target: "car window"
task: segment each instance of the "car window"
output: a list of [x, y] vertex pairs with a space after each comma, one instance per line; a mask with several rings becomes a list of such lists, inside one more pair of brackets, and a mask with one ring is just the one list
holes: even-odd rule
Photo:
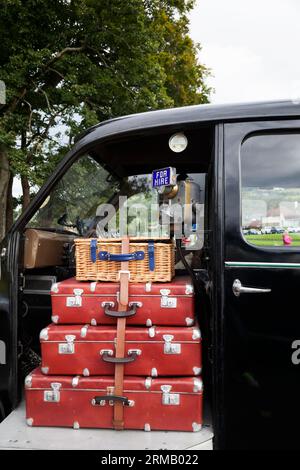
[[68, 170], [30, 221], [27, 226], [40, 228], [63, 229], [78, 233], [80, 229], [80, 223], [85, 230], [94, 218], [98, 206], [110, 200], [118, 189], [119, 185], [118, 181], [113, 179], [109, 172], [95, 160], [88, 155], [84, 155], [77, 160]]
[[88, 155], [83, 155], [69, 168], [27, 225], [26, 227], [56, 230], [66, 230], [79, 235], [91, 237], [97, 236], [101, 238], [117, 238], [125, 233], [131, 236], [153, 238], [174, 236], [178, 205], [180, 211], [178, 224], [180, 231], [184, 228], [182, 223], [183, 219], [185, 200], [183, 191], [186, 185], [190, 188], [191, 198], [191, 228], [186, 241], [191, 249], [199, 249], [203, 246], [204, 215], [205, 174], [184, 174], [184, 179], [179, 181], [176, 185], [177, 191], [172, 199], [169, 195], [162, 195], [152, 184], [152, 174], [131, 175], [119, 177]]
[[283, 133], [281, 134], [260, 134], [251, 136], [244, 141], [241, 148], [241, 187], [242, 209], [242, 229], [245, 239], [252, 244], [265, 247], [287, 247], [300, 246], [300, 133]]

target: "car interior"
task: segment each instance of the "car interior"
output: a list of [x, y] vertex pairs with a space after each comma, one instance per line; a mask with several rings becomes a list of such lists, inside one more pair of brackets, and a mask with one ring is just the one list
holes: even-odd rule
[[[22, 346], [19, 358], [19, 372], [21, 388], [25, 376], [40, 363], [39, 332], [51, 322], [51, 300], [50, 291], [52, 284], [75, 276], [74, 238], [119, 237], [120, 196], [127, 198], [126, 206], [128, 210], [127, 228], [130, 236], [153, 237], [169, 236], [176, 239], [176, 276], [187, 275], [191, 276], [196, 295], [196, 313], [202, 335], [205, 414], [206, 425], [210, 427], [211, 386], [212, 382], [210, 358], [211, 332], [211, 300], [208, 288], [208, 279], [210, 248], [209, 212], [210, 208], [208, 183], [211, 179], [213, 164], [214, 141], [213, 128], [199, 126], [158, 132], [156, 130], [145, 135], [121, 138], [116, 141], [94, 146], [89, 152], [79, 156], [62, 177], [25, 228], [21, 240], [19, 266], [19, 274], [22, 280], [18, 301], [19, 315], [19, 341]], [[167, 167], [176, 168], [177, 186], [175, 194], [170, 196], [170, 189], [159, 192], [151, 186], [153, 170]], [[190, 233], [187, 237], [184, 232], [186, 220], [176, 223], [172, 209], [172, 203], [183, 204], [185, 195], [185, 186], [188, 181], [192, 186], [192, 214], [188, 222], [191, 227]], [[171, 134], [184, 131], [188, 144], [186, 150], [180, 153], [172, 152], [168, 144]], [[154, 219], [139, 213], [135, 206], [141, 203], [145, 205], [159, 204]], [[107, 203], [115, 209], [111, 215], [108, 210], [100, 211]]]

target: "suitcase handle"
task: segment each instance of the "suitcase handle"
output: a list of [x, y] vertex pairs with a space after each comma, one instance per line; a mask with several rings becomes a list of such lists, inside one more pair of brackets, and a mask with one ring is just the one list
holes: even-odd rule
[[124, 364], [134, 362], [141, 353], [141, 352], [137, 350], [135, 351], [128, 352], [128, 357], [120, 358], [113, 357], [108, 353], [110, 352], [104, 352], [102, 355], [100, 351], [100, 354], [101, 356], [103, 361], [105, 362], [117, 364]]
[[133, 402], [126, 397], [122, 396], [110, 395], [106, 395], [102, 396], [98, 396], [94, 397], [91, 401], [92, 406], [104, 406], [106, 402], [110, 402], [114, 403], [115, 402], [119, 402], [123, 403], [124, 406], [133, 406]]
[[123, 254], [112, 254], [106, 251], [100, 251], [98, 255], [99, 260], [102, 261], [114, 261], [118, 262], [135, 261], [142, 260], [146, 257], [144, 251], [136, 251], [131, 253]]
[[104, 311], [105, 315], [116, 318], [123, 318], [130, 317], [135, 315], [139, 306], [137, 303], [133, 303], [130, 310], [126, 311], [118, 311], [110, 310], [110, 304], [108, 303], [104, 305]]

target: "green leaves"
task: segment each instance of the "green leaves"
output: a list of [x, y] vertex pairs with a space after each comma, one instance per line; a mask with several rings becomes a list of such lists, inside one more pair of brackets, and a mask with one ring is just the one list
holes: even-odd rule
[[53, 0], [49, 3], [42, 0], [7, 0], [1, 2], [0, 31], [0, 79], [5, 81], [7, 88], [7, 104], [0, 108], [0, 142], [8, 148], [12, 171], [17, 175], [26, 175], [32, 185], [40, 185], [60, 156], [72, 142], [74, 135], [89, 126], [108, 118], [147, 110], [207, 102], [210, 91], [204, 82], [209, 71], [196, 59], [200, 48], [189, 37], [187, 15], [194, 4], [193, 0], [72, 0]]

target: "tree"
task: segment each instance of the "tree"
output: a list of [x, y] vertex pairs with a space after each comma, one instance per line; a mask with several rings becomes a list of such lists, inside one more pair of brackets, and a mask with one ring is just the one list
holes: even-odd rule
[[197, 54], [201, 49], [200, 44], [194, 44], [189, 35], [189, 20], [187, 14], [194, 6], [194, 0], [178, 0], [161, 2], [160, 0], [149, 0], [149, 9], [151, 7], [153, 11], [153, 18], [152, 27], [158, 39], [159, 45], [157, 49], [159, 53], [158, 59], [166, 75], [164, 85], [168, 95], [172, 100], [172, 106], [181, 106], [207, 103], [210, 91], [205, 82], [208, 74], [207, 68], [199, 63], [197, 59]]
[[0, 147], [0, 227], [5, 227], [6, 225], [7, 196], [9, 189], [9, 185], [10, 177], [8, 157], [6, 148], [2, 144]]
[[210, 90], [204, 85], [208, 70], [196, 60], [199, 47], [193, 43], [188, 34], [188, 13], [194, 5], [194, 0], [100, 0], [53, 0], [49, 3], [42, 0], [0, 0], [0, 79], [6, 83], [7, 103], [0, 108], [0, 196], [2, 200], [0, 223], [0, 240], [12, 221], [13, 207], [11, 190], [13, 177], [20, 176], [23, 192], [22, 205], [25, 210], [36, 187], [40, 186], [78, 132], [91, 125], [111, 117], [153, 109], [207, 102]]

